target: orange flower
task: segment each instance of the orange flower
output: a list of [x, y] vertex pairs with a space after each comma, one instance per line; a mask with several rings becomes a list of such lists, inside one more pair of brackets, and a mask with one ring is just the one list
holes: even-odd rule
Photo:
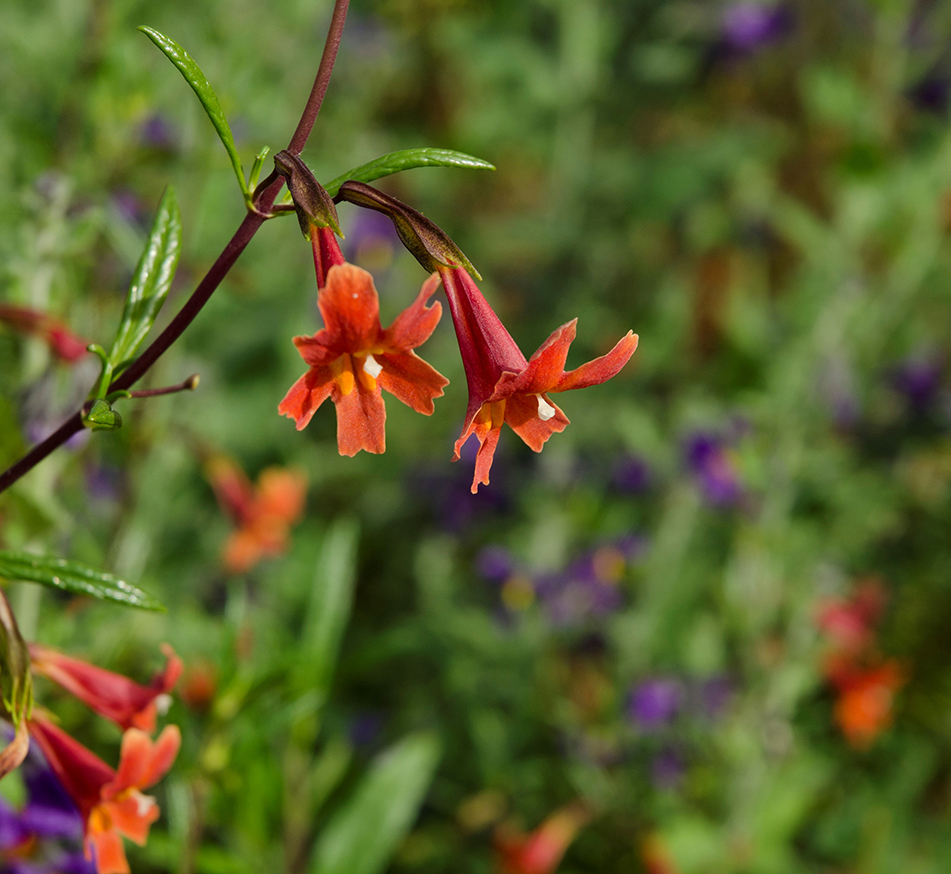
[[123, 729], [134, 727], [147, 732], [154, 732], [157, 713], [180, 676], [183, 663], [166, 643], [162, 648], [167, 660], [165, 668], [154, 676], [149, 686], [141, 685], [124, 676], [68, 656], [34, 642], [29, 647], [32, 670], [56, 682], [99, 714], [115, 722]]
[[590, 817], [586, 809], [579, 802], [564, 807], [553, 813], [532, 833], [525, 835], [509, 827], [500, 827], [496, 834], [497, 863], [500, 874], [553, 874], [577, 833], [588, 821]]
[[225, 545], [223, 559], [226, 568], [233, 573], [247, 572], [266, 556], [275, 556], [284, 552], [288, 544], [290, 528], [303, 514], [307, 480], [299, 471], [272, 467], [262, 471], [255, 489], [241, 469], [229, 459], [219, 456], [212, 459], [207, 466], [207, 474], [221, 506], [234, 520], [238, 526]]
[[434, 277], [426, 282], [413, 304], [401, 313], [385, 331], [380, 324], [378, 296], [369, 273], [352, 265], [338, 262], [327, 271], [326, 286], [318, 290], [318, 306], [326, 327], [311, 337], [297, 336], [293, 341], [310, 369], [294, 384], [278, 408], [280, 413], [294, 419], [298, 430], [304, 429], [323, 402], [330, 398], [336, 406], [338, 451], [351, 457], [361, 450], [379, 454], [385, 450], [385, 409], [381, 392], [383, 388], [416, 411], [431, 416], [434, 398], [441, 396], [448, 381], [412, 351], [430, 337], [441, 316], [441, 304], [425, 305], [439, 284]]
[[830, 680], [836, 685], [839, 695], [835, 705], [834, 716], [847, 741], [854, 747], [861, 750], [870, 748], [879, 735], [892, 724], [894, 693], [906, 683], [904, 673], [896, 660], [888, 660], [873, 668], [864, 669], [841, 661], [831, 662], [827, 669]]
[[473, 432], [480, 443], [471, 492], [476, 493], [480, 484], [488, 485], [490, 470], [503, 423], [508, 424], [531, 449], [539, 453], [551, 435], [563, 430], [570, 422], [563, 412], [549, 400], [548, 394], [581, 388], [603, 383], [617, 374], [637, 348], [638, 336], [629, 331], [609, 353], [569, 372], [563, 370], [569, 347], [575, 336], [577, 319], [557, 328], [528, 362], [466, 270], [459, 267], [440, 267], [440, 273], [447, 296], [468, 383], [469, 401], [462, 433], [455, 445], [454, 461], [459, 459], [462, 446]]
[[77, 806], [84, 823], [85, 844], [87, 859], [94, 849], [98, 874], [130, 874], [121, 838], [125, 836], [141, 845], [145, 844], [151, 824], [159, 817], [159, 810], [155, 800], [139, 791], [155, 784], [171, 767], [180, 746], [181, 736], [177, 726], [167, 726], [153, 743], [145, 733], [135, 728], [128, 729], [123, 735], [118, 772], [114, 770], [89, 750], [39, 713], [28, 724], [29, 730], [61, 784]]

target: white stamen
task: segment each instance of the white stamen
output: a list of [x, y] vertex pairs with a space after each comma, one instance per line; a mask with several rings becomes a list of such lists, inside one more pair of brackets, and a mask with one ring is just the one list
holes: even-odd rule
[[548, 403], [540, 394], [537, 395], [538, 405], [538, 415], [541, 420], [547, 421], [554, 417], [557, 411], [555, 407]]
[[157, 713], [162, 716], [166, 715], [172, 702], [171, 694], [160, 694], [154, 700], [154, 704], [156, 705]]
[[374, 359], [372, 355], [368, 354], [365, 358], [363, 365], [364, 372], [374, 379], [378, 378], [383, 369], [381, 364], [380, 364]]
[[151, 796], [147, 796], [136, 791], [133, 794], [137, 807], [137, 815], [141, 817], [148, 815], [155, 805], [155, 798]]

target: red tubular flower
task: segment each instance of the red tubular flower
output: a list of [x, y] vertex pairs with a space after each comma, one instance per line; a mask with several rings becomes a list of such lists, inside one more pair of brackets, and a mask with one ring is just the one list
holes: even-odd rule
[[119, 725], [123, 730], [134, 727], [147, 732], [154, 731], [158, 711], [175, 685], [182, 671], [182, 662], [169, 645], [164, 644], [161, 649], [167, 660], [164, 669], [156, 673], [148, 687], [141, 685], [124, 676], [63, 654], [37, 643], [29, 645], [32, 671], [50, 679], [78, 698], [97, 713]]
[[480, 484], [489, 484], [489, 473], [503, 422], [509, 425], [530, 448], [539, 453], [552, 434], [563, 430], [570, 422], [562, 411], [548, 399], [547, 393], [565, 391], [603, 383], [618, 373], [637, 348], [638, 336], [629, 331], [609, 353], [566, 373], [564, 369], [568, 349], [575, 336], [576, 319], [561, 326], [539, 348], [530, 360], [526, 359], [465, 269], [444, 267], [439, 270], [447, 296], [465, 369], [469, 391], [469, 401], [462, 433], [455, 445], [454, 460], [458, 460], [462, 446], [473, 432], [480, 442], [471, 492], [476, 493]]
[[279, 555], [287, 548], [290, 528], [303, 514], [307, 483], [305, 477], [298, 471], [273, 467], [263, 470], [255, 488], [234, 461], [218, 455], [207, 464], [207, 474], [221, 506], [234, 520], [237, 526], [225, 545], [223, 555], [223, 564], [231, 573], [245, 573], [265, 557]]
[[[298, 430], [304, 429], [322, 403], [330, 398], [336, 406], [338, 448], [341, 455], [353, 456], [361, 450], [379, 454], [385, 450], [385, 409], [381, 392], [383, 388], [416, 411], [431, 416], [434, 398], [441, 396], [448, 381], [412, 351], [430, 337], [441, 316], [441, 304], [425, 305], [438, 286], [438, 278], [428, 279], [412, 305], [401, 313], [385, 331], [380, 325], [378, 296], [370, 274], [354, 265], [338, 262], [328, 269], [326, 286], [319, 289], [318, 305], [326, 327], [311, 337], [294, 337], [294, 343], [310, 370], [293, 385], [278, 408], [280, 413], [294, 419]], [[319, 262], [318, 246], [315, 242], [315, 262]], [[321, 269], [318, 263], [318, 283]]]
[[500, 828], [496, 835], [497, 864], [501, 874], [553, 874], [577, 833], [589, 819], [589, 815], [581, 804], [571, 804], [550, 815], [532, 834], [524, 835], [504, 827]]
[[61, 784], [77, 806], [84, 822], [85, 844], [87, 859], [94, 848], [98, 874], [130, 874], [121, 837], [125, 836], [141, 845], [146, 842], [150, 826], [160, 815], [154, 799], [139, 791], [153, 785], [170, 769], [182, 741], [177, 726], [167, 726], [153, 743], [145, 733], [135, 728], [128, 729], [123, 736], [119, 768], [115, 771], [88, 749], [40, 714], [29, 722], [29, 730]]
[[87, 342], [73, 334], [64, 323], [44, 313], [19, 306], [0, 304], [0, 322], [5, 322], [16, 330], [36, 335], [43, 338], [56, 358], [62, 362], [70, 364], [74, 363], [87, 354]]

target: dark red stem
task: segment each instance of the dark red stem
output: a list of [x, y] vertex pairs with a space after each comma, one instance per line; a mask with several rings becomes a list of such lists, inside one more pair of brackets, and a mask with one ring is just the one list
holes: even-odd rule
[[[140, 379], [182, 334], [200, 312], [263, 223], [284, 183], [283, 177], [277, 176], [265, 187], [259, 186], [260, 195], [255, 197], [256, 212], [248, 212], [238, 229], [188, 300], [169, 325], [147, 348], [140, 357], [109, 386], [110, 392], [129, 388]], [[324, 49], [312, 89], [296, 129], [287, 150], [297, 155], [303, 150], [312, 130], [328, 87], [342, 34], [350, 0], [336, 0]], [[22, 458], [0, 475], [0, 494], [83, 428], [81, 412], [76, 412], [48, 438], [35, 446]]]

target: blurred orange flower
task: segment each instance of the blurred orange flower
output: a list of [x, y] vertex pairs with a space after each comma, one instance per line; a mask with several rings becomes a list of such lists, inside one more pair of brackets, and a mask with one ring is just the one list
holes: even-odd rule
[[534, 831], [526, 835], [510, 826], [502, 825], [496, 830], [495, 841], [497, 866], [500, 874], [553, 874], [577, 833], [591, 819], [587, 809], [577, 801], [554, 812]]
[[872, 668], [862, 668], [850, 663], [834, 662], [827, 666], [827, 674], [830, 680], [837, 688], [839, 695], [835, 705], [834, 716], [847, 741], [855, 748], [862, 750], [870, 748], [879, 735], [892, 724], [894, 693], [906, 683], [906, 676], [896, 660], [887, 660]]
[[287, 549], [290, 528], [303, 514], [307, 483], [306, 478], [300, 471], [273, 467], [265, 469], [259, 477], [257, 486], [253, 486], [243, 471], [230, 459], [218, 455], [207, 464], [207, 475], [223, 510], [233, 518], [237, 527], [226, 542], [223, 552], [223, 562], [227, 570], [233, 573], [242, 573], [252, 569], [263, 557], [280, 555]]

